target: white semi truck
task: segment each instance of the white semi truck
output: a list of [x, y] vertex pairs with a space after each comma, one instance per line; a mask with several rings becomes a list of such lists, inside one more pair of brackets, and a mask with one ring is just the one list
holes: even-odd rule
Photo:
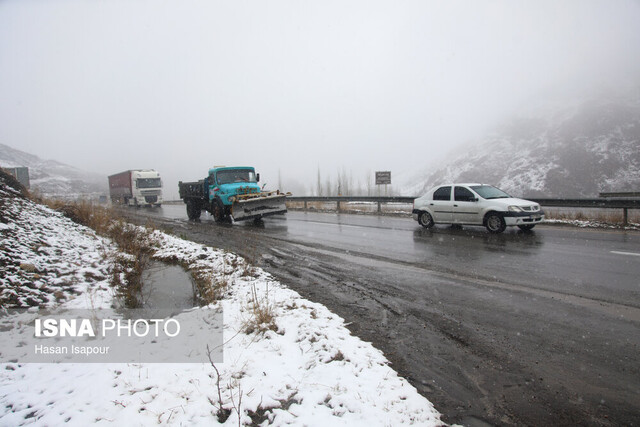
[[110, 195], [112, 203], [133, 206], [161, 206], [162, 202], [162, 181], [159, 173], [152, 169], [140, 169], [138, 170], [128, 170], [108, 177]]

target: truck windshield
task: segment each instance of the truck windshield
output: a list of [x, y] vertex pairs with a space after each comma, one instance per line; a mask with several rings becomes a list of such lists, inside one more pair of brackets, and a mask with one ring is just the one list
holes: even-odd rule
[[499, 189], [488, 185], [481, 186], [471, 186], [470, 188], [474, 190], [480, 196], [485, 199], [509, 198], [511, 198], [511, 196]]
[[137, 184], [137, 188], [156, 188], [161, 187], [161, 179], [159, 178], [139, 178], [136, 180]]
[[253, 170], [245, 169], [236, 169], [232, 170], [225, 170], [217, 172], [217, 180], [219, 185], [240, 182], [256, 182], [256, 175]]

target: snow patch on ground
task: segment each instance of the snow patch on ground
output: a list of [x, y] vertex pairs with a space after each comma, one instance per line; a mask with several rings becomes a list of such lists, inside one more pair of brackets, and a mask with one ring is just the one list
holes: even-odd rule
[[613, 229], [636, 230], [640, 230], [640, 224], [636, 223], [630, 223], [626, 226], [598, 221], [588, 220], [577, 220], [555, 219], [545, 219], [543, 224], [548, 224], [569, 225], [576, 226], [582, 228], [596, 228]]

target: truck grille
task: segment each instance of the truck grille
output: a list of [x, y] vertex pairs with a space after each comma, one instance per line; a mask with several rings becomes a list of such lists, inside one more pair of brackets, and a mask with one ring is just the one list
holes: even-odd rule
[[146, 196], [156, 196], [160, 195], [161, 191], [159, 190], [141, 190], [140, 193], [141, 195]]
[[145, 201], [148, 203], [156, 203], [158, 199], [158, 197], [156, 196], [145, 196]]

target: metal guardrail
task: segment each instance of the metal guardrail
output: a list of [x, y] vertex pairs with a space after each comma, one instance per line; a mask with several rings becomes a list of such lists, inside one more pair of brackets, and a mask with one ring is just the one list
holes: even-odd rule
[[533, 198], [527, 198], [527, 199], [538, 203], [544, 207], [571, 207], [594, 208], [609, 208], [614, 209], [618, 208], [629, 209], [640, 209], [640, 199], [613, 199], [609, 198], [593, 199], [559, 199], [545, 198], [541, 199]]
[[381, 197], [373, 196], [288, 196], [287, 200], [294, 201], [325, 202], [370, 202], [393, 203], [412, 203], [416, 197], [392, 196], [387, 197], [385, 196]]
[[610, 198], [640, 198], [640, 192], [601, 192], [603, 193], [599, 193], [599, 197]]
[[601, 198], [599, 199], [527, 199], [537, 202], [543, 207], [567, 207], [590, 208], [598, 208], [621, 209], [623, 210], [623, 225], [628, 225], [628, 209], [640, 209], [640, 199], [608, 198]]
[[377, 212], [382, 213], [382, 204], [393, 203], [405, 203], [412, 204], [415, 197], [402, 197], [398, 196], [384, 197], [356, 196], [323, 196], [307, 197], [289, 196], [286, 201], [297, 202], [304, 202], [304, 209], [307, 210], [309, 202], [335, 202], [337, 205], [337, 210], [341, 211], [341, 203], [358, 202], [366, 202], [377, 203]]
[[[640, 209], [640, 198], [619, 198], [613, 196], [609, 197], [603, 197], [596, 199], [578, 199], [546, 198], [524, 198], [538, 203], [543, 207], [592, 208], [623, 209], [623, 224], [628, 225], [628, 209]], [[341, 211], [341, 203], [358, 202], [366, 202], [377, 203], [377, 212], [382, 213], [382, 204], [393, 203], [404, 203], [411, 204], [416, 197], [395, 197], [344, 196], [306, 197], [294, 196], [296, 197], [287, 197], [287, 201], [294, 202], [303, 202], [305, 211], [308, 209], [308, 203], [319, 202], [335, 202], [337, 210]]]

